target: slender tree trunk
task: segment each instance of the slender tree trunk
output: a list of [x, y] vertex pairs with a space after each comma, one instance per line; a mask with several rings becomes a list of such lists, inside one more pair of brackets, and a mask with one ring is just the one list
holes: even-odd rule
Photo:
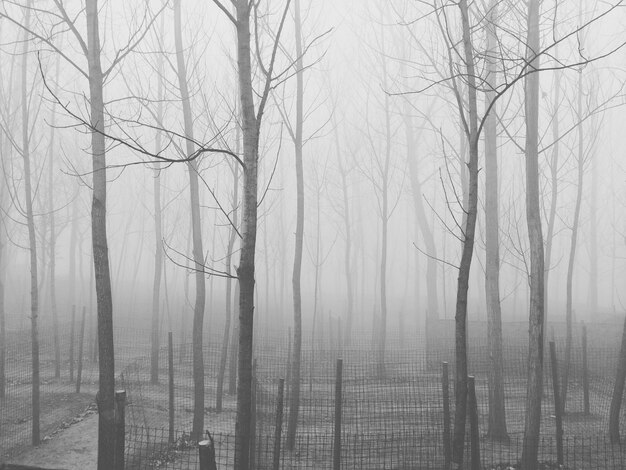
[[[552, 136], [554, 144], [550, 163], [551, 199], [548, 219], [547, 234], [545, 242], [545, 266], [546, 268], [544, 278], [544, 331], [546, 330], [548, 318], [549, 307], [548, 303], [549, 295], [549, 284], [548, 284], [551, 266], [552, 250], [558, 195], [558, 172], [560, 148], [560, 124], [559, 114], [561, 95], [561, 71], [555, 69], [554, 74], [554, 114], [552, 117]], [[554, 54], [558, 57], [558, 51]]]
[[346, 313], [346, 324], [344, 332], [344, 343], [347, 348], [351, 343], [354, 305], [354, 296], [352, 276], [352, 236], [349, 194], [347, 170], [344, 165], [336, 123], [334, 123], [335, 130], [334, 135], [339, 169], [341, 178], [341, 182], [343, 206], [343, 220], [346, 239], [346, 243], [344, 255], [344, 265], [346, 284], [347, 310]]
[[[391, 123], [389, 95], [385, 93], [384, 97], [385, 117], [385, 159], [382, 167], [381, 196], [382, 200], [381, 221], [381, 246], [380, 269], [380, 328], [378, 332], [378, 377], [383, 378], [385, 374], [385, 361], [387, 326], [387, 275], [388, 253], [388, 227], [390, 215], [389, 212], [389, 183], [391, 159]], [[385, 56], [382, 57], [383, 71], [383, 85], [386, 89], [386, 82], [387, 70]]]
[[566, 346], [564, 364], [564, 369], [561, 388], [561, 400], [562, 412], [565, 413], [569, 379], [573, 334], [573, 312], [572, 301], [573, 294], [572, 290], [576, 251], [583, 191], [584, 171], [584, 165], [585, 161], [583, 137], [582, 108], [582, 98], [583, 94], [582, 83], [582, 69], [578, 71], [578, 87], [577, 108], [578, 130], [577, 185], [577, 192], [574, 216], [571, 229], [572, 230], [568, 266], [566, 285]]
[[473, 252], [477, 212], [478, 172], [478, 124], [477, 97], [474, 64], [474, 55], [472, 43], [467, 0], [460, 0], [459, 5], [461, 12], [463, 31], [463, 40], [466, 70], [468, 83], [468, 100], [469, 106], [468, 127], [465, 131], [469, 143], [468, 188], [467, 205], [464, 205], [464, 238], [457, 287], [457, 295], [455, 313], [455, 356], [456, 362], [455, 385], [455, 419], [453, 437], [452, 455], [453, 469], [462, 468], [465, 437], [465, 431], [467, 411], [468, 371], [467, 348], [467, 307], [470, 270]]
[[304, 94], [303, 79], [302, 44], [300, 9], [300, 0], [294, 0], [295, 9], [296, 63], [296, 119], [294, 140], [297, 196], [296, 202], [297, 208], [294, 261], [292, 279], [294, 314], [294, 329], [292, 375], [292, 385], [290, 399], [290, 409], [287, 434], [287, 449], [294, 450], [300, 403], [301, 356], [302, 342], [301, 276], [304, 228], [304, 189], [303, 166], [303, 98]]
[[[25, 32], [22, 53], [21, 88], [22, 134], [22, 152], [24, 168], [25, 205], [28, 231], [30, 260], [31, 306], [31, 322], [32, 388], [31, 392], [32, 404], [32, 444], [37, 446], [40, 442], [40, 377], [39, 354], [38, 323], [39, 303], [36, 234], [33, 210], [33, 195], [31, 179], [30, 138], [30, 122], [29, 101], [27, 79], [29, 51], [29, 41]], [[28, 0], [26, 6], [25, 28], [30, 28], [32, 0]]]
[[[485, 227], [486, 249], [485, 289], [487, 305], [488, 335], [490, 364], [489, 377], [489, 405], [488, 436], [492, 439], [507, 441], [506, 417], [503, 374], [504, 374], [501, 309], [499, 282], [500, 269], [499, 246], [499, 221], [497, 143], [497, 133], [496, 110], [494, 107], [485, 122]], [[496, 33], [497, 21], [497, 1], [492, 0], [489, 10], [489, 16], [487, 30], [487, 90], [485, 97], [487, 106], [493, 102], [497, 83], [495, 58], [497, 43]]]
[[[161, 280], [163, 272], [163, 247], [162, 224], [163, 217], [161, 203], [161, 169], [159, 164], [155, 163], [153, 182], [153, 193], [155, 236], [155, 249], [153, 287], [152, 296], [151, 341], [151, 384], [157, 384], [159, 380], [159, 362], [160, 332], [159, 328], [160, 320], [160, 298]], [[157, 123], [163, 122], [163, 56], [159, 55], [158, 63], [157, 110]], [[161, 152], [161, 132], [157, 130], [155, 138], [155, 153]], [[164, 31], [164, 26], [161, 22], [161, 31]]]
[[90, 120], [92, 128], [91, 137], [93, 176], [93, 195], [91, 221], [92, 225], [92, 239], [98, 321], [99, 388], [98, 397], [99, 423], [98, 450], [98, 470], [107, 470], [113, 467], [113, 453], [115, 441], [114, 404], [115, 374], [114, 363], [113, 320], [112, 315], [113, 311], [106, 226], [106, 152], [104, 133], [103, 77], [100, 59], [100, 44], [97, 0], [86, 0], [88, 48], [88, 58], [90, 97]]
[[[541, 403], [543, 386], [544, 310], [544, 250], [540, 212], [539, 191], [538, 142], [539, 86], [539, 73], [533, 73], [526, 77], [525, 87], [526, 153], [526, 211], [530, 248], [530, 297], [528, 374], [524, 436], [521, 463], [522, 470], [536, 470], [540, 432], [541, 416]], [[539, 0], [528, 0], [528, 18], [527, 59], [530, 63], [531, 70], [537, 70], [540, 65], [537, 55], [540, 47], [539, 30]]]
[[242, 239], [239, 265], [237, 271], [239, 282], [239, 333], [238, 356], [237, 411], [236, 416], [234, 470], [248, 470], [250, 462], [249, 451], [251, 432], [253, 328], [255, 269], [255, 255], [257, 228], [258, 180], [258, 152], [260, 125], [255, 111], [252, 81], [250, 19], [252, 4], [246, 0], [236, 0], [237, 57], [240, 99], [242, 116], [244, 162], [243, 183]]
[[[54, 155], [53, 150], [55, 147], [55, 119], [56, 115], [53, 107], [50, 120], [50, 138], [48, 156], [48, 206], [50, 229], [49, 252], [49, 270], [50, 308], [52, 313], [55, 363], [55, 378], [60, 378], [61, 372], [61, 356], [59, 336], [57, 303], [56, 292], [56, 230], [54, 200]], [[58, 89], [59, 67], [60, 55], [56, 56], [56, 73], [55, 90]]]
[[[192, 428], [192, 439], [197, 440], [202, 438], [204, 425], [204, 374], [203, 351], [203, 326], [206, 288], [205, 284], [203, 247], [201, 227], [198, 173], [198, 165], [197, 160], [191, 160], [188, 165], [191, 211], [191, 217], [193, 248], [193, 256], [196, 286], [196, 294], [194, 310], [192, 339], [193, 347], [194, 414]], [[193, 122], [188, 88], [186, 67], [183, 50], [181, 19], [181, 0], [174, 0], [174, 22], [178, 81], [182, 104], [187, 155], [191, 156], [194, 152], [193, 135]]]
[[[427, 218], [423, 201], [422, 188], [419, 179], [419, 172], [412, 118], [410, 114], [410, 108], [406, 102], [404, 117], [405, 131], [407, 143], [407, 158], [409, 169], [409, 175], [415, 214], [416, 225], [422, 237], [427, 255], [426, 268], [426, 280], [427, 314], [426, 321], [439, 319], [438, 301], [437, 259], [437, 251], [432, 231]], [[416, 261], [416, 280], [419, 279], [419, 267]]]

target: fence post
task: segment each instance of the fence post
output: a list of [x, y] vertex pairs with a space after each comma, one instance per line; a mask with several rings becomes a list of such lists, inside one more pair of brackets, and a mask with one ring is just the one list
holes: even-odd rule
[[475, 388], [475, 376], [468, 376], [468, 401], [470, 429], [471, 466], [471, 470], [481, 470], [480, 447], [480, 442], [478, 418], [477, 402]]
[[584, 407], [584, 414], [589, 416], [590, 412], [589, 382], [588, 371], [587, 341], [587, 329], [586, 325], [583, 325], [582, 338], [583, 367], [583, 372], [582, 370], [583, 378]]
[[275, 433], [273, 454], [273, 461], [272, 470], [279, 470], [281, 446], [282, 425], [283, 419], [284, 390], [285, 381], [282, 377], [279, 381], [278, 397], [276, 410]]
[[217, 470], [215, 453], [214, 440], [212, 436], [207, 432], [209, 439], [207, 440], [203, 440], [198, 443], [199, 453], [199, 460], [200, 466], [199, 470]]
[[82, 378], [83, 356], [84, 333], [85, 327], [85, 318], [86, 316], [85, 307], [83, 307], [81, 326], [79, 338], [79, 343], [78, 364], [76, 386], [76, 393], [80, 393], [81, 384]]
[[335, 411], [334, 436], [333, 459], [333, 470], [340, 470], [341, 464], [341, 435], [342, 423], [341, 425], [342, 417], [342, 369], [343, 363], [342, 359], [337, 359], [336, 366], [335, 402]]
[[250, 468], [253, 469], [255, 468], [256, 446], [256, 428], [257, 430], [256, 421], [257, 397], [257, 382], [256, 377], [257, 365], [257, 361], [255, 358], [253, 361], [252, 376], [252, 384], [251, 411], [250, 435], [249, 448], [249, 456]]
[[553, 388], [555, 412], [556, 426], [556, 436], [557, 458], [557, 463], [562, 466], [564, 462], [563, 449], [563, 438], [562, 415], [562, 411], [558, 383], [558, 374], [555, 341], [550, 341], [549, 345], [550, 349], [550, 355], [552, 375]]
[[450, 407], [449, 384], [449, 366], [448, 362], [442, 362], [442, 383], [443, 405], [443, 439], [444, 461], [444, 469], [449, 470], [451, 459], [451, 440], [450, 417]]
[[114, 461], [115, 470], [124, 470], [125, 433], [125, 414], [126, 390], [117, 390], [115, 393], [115, 405], [114, 414], [115, 434]]
[[69, 357], [69, 367], [70, 383], [74, 382], [74, 340], [75, 318], [75, 314], [76, 306], [72, 304], [71, 321], [70, 334]]
[[168, 378], [169, 400], [169, 442], [171, 445], [174, 441], [174, 420], [175, 416], [174, 403], [174, 371], [173, 336], [172, 332], [168, 332]]

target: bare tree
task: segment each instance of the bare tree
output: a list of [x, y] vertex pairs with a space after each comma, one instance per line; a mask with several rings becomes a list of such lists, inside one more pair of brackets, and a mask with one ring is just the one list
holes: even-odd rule
[[[188, 168], [191, 211], [191, 225], [193, 245], [193, 257], [196, 285], [193, 324], [193, 367], [194, 389], [194, 410], [192, 430], [192, 438], [199, 440], [203, 436], [204, 418], [204, 382], [203, 343], [203, 326], [206, 290], [204, 274], [204, 261], [200, 209], [198, 174], [198, 164], [195, 159], [187, 162]], [[183, 109], [184, 131], [186, 139], [186, 149], [187, 155], [192, 155], [194, 151], [193, 121], [188, 88], [186, 66], [183, 51], [181, 19], [181, 0], [174, 0], [175, 24], [175, 35], [177, 70], [178, 82]]]
[[[541, 412], [541, 402], [543, 386], [544, 310], [544, 250], [539, 198], [538, 133], [539, 105], [539, 73], [532, 73], [526, 77], [525, 83], [526, 161], [526, 213], [530, 250], [530, 271], [529, 275], [530, 293], [528, 374], [526, 404], [524, 437], [521, 461], [521, 465], [524, 470], [534, 470], [537, 466]], [[529, 0], [528, 5], [527, 50], [526, 59], [531, 70], [538, 71], [540, 66], [539, 0]]]
[[[497, 145], [497, 123], [494, 109], [485, 121], [485, 228], [486, 250], [485, 285], [487, 305], [488, 333], [490, 366], [489, 371], [489, 408], [488, 434], [491, 439], [508, 440], [504, 390], [504, 367], [502, 341], [502, 328], [499, 277], [500, 273], [499, 234], [498, 158]], [[488, 8], [487, 43], [485, 56], [487, 71], [486, 76], [487, 90], [485, 94], [486, 108], [494, 99], [497, 86], [496, 68], [497, 46], [496, 27], [497, 29], [498, 0], [492, 0]]]
[[283, 75], [275, 71], [276, 59], [285, 20], [291, 0], [286, 1], [277, 31], [273, 35], [273, 42], [269, 65], [265, 66], [259, 51], [257, 58], [261, 70], [265, 78], [260, 92], [258, 106], [254, 102], [254, 90], [252, 78], [252, 61], [251, 19], [258, 26], [258, 4], [244, 0], [233, 0], [234, 14], [218, 0], [213, 0], [235, 27], [237, 38], [237, 63], [243, 139], [243, 183], [241, 232], [242, 238], [239, 264], [237, 270], [239, 293], [238, 370], [237, 395], [237, 413], [235, 429], [235, 445], [234, 468], [238, 470], [248, 470], [250, 466], [250, 453], [252, 390], [252, 365], [254, 323], [253, 319], [254, 305], [254, 284], [257, 223], [259, 146], [262, 119], [271, 89]]

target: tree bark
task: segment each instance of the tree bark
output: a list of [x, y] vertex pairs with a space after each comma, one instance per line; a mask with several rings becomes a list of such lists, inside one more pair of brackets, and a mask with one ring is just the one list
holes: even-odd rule
[[[22, 52], [21, 89], [22, 133], [22, 152], [24, 168], [24, 182], [26, 215], [28, 232], [30, 261], [31, 319], [32, 387], [31, 391], [32, 407], [32, 445], [39, 445], [40, 441], [40, 377], [39, 354], [38, 323], [39, 301], [37, 254], [35, 226], [33, 211], [33, 195], [31, 179], [30, 130], [30, 117], [27, 78], [29, 51], [29, 40], [25, 31]], [[24, 23], [27, 30], [30, 26], [32, 0], [28, 0], [26, 4], [26, 10]]]
[[[201, 225], [198, 174], [198, 164], [196, 159], [187, 163], [189, 179], [193, 253], [196, 287], [192, 337], [193, 353], [194, 408], [192, 430], [192, 439], [198, 440], [203, 436], [204, 418], [204, 373], [203, 350], [203, 326], [206, 289], [204, 273], [204, 261]], [[188, 88], [186, 67], [183, 50], [181, 19], [181, 0], [174, 0], [175, 39], [178, 81], [183, 110], [184, 128], [186, 140], [186, 150], [188, 157], [194, 153], [193, 133], [193, 122]]]
[[[541, 420], [541, 404], [543, 379], [544, 317], [544, 250], [541, 221], [539, 197], [538, 136], [539, 92], [539, 73], [535, 72], [527, 76], [525, 84], [526, 158], [526, 214], [530, 247], [530, 294], [528, 376], [526, 401], [525, 424], [521, 464], [522, 470], [536, 470]], [[540, 45], [539, 32], [539, 0], [528, 0], [528, 13], [527, 60], [530, 64], [530, 70], [537, 70], [540, 66], [538, 54]]]
[[344, 165], [339, 139], [339, 135], [336, 122], [334, 122], [334, 133], [338, 164], [341, 180], [343, 208], [343, 220], [346, 239], [346, 243], [344, 255], [344, 265], [346, 285], [347, 310], [346, 313], [346, 326], [344, 332], [344, 343], [345, 347], [349, 347], [351, 343], [354, 305], [354, 296], [352, 276], [352, 238], [351, 219], [349, 198], [348, 177], [347, 170]]
[[620, 430], [619, 432], [620, 413], [623, 397], [624, 388], [626, 379], [626, 318], [624, 324], [620, 352], [617, 366], [613, 393], [610, 406], [608, 432], [611, 443], [616, 444], [620, 442]]
[[[485, 228], [486, 250], [485, 288], [488, 326], [489, 358], [490, 362], [489, 373], [489, 401], [488, 436], [492, 439], [507, 441], [504, 383], [504, 370], [502, 340], [502, 326], [499, 281], [500, 270], [499, 241], [498, 162], [496, 109], [494, 107], [485, 120]], [[497, 43], [496, 31], [497, 23], [497, 1], [492, 0], [489, 9], [487, 32], [487, 72], [486, 81], [488, 90], [485, 94], [486, 107], [494, 101], [497, 83], [495, 58]]]
[[85, 5], [87, 21], [88, 51], [87, 57], [90, 94], [90, 123], [93, 129], [91, 135], [93, 182], [93, 193], [91, 218], [92, 228], [92, 239], [98, 321], [99, 389], [97, 401], [99, 413], [98, 459], [98, 470], [112, 469], [115, 438], [114, 405], [114, 391], [115, 385], [112, 301], [107, 234], [106, 229], [106, 151], [104, 133], [104, 121], [103, 77], [100, 59], [101, 48], [99, 34], [98, 7], [97, 0], [87, 0]]
[[469, 150], [467, 202], [464, 206], [463, 245], [457, 285], [457, 295], [455, 313], [455, 358], [456, 362], [455, 381], [455, 418], [452, 451], [452, 464], [455, 469], [462, 467], [463, 459], [467, 410], [468, 372], [467, 347], [467, 308], [470, 271], [473, 252], [477, 212], [478, 172], [478, 123], [477, 100], [473, 45], [472, 44], [468, 5], [467, 0], [460, 0], [459, 5], [461, 11], [463, 34], [463, 44], [468, 87], [468, 94], [469, 114], [465, 131], [469, 144]]
[[238, 354], [237, 411], [236, 416], [234, 470], [248, 470], [250, 461], [249, 448], [251, 431], [253, 328], [255, 269], [255, 255], [257, 227], [258, 150], [260, 126], [255, 110], [252, 81], [250, 18], [252, 4], [246, 0], [236, 0], [237, 57], [239, 88], [242, 117], [244, 162], [243, 181], [242, 238], [239, 266], [236, 271], [239, 281], [239, 331]]
[[304, 226], [304, 189], [303, 166], [303, 98], [304, 94], [303, 79], [302, 44], [300, 8], [300, 0], [294, 0], [295, 9], [294, 16], [295, 28], [296, 58], [296, 120], [294, 137], [297, 197], [296, 201], [297, 211], [295, 241], [295, 249], [292, 279], [294, 314], [294, 328], [292, 374], [292, 383], [290, 399], [290, 406], [287, 435], [287, 449], [294, 450], [300, 403], [301, 353], [302, 341], [301, 273], [302, 263]]
[[[226, 279], [225, 318], [225, 322], [220, 359], [216, 396], [216, 411], [220, 412], [222, 408], [224, 381], [226, 369], [230, 335], [232, 314], [232, 280], [230, 277]], [[239, 168], [237, 163], [233, 163], [233, 175], [232, 222], [236, 227], [238, 223], [239, 189]], [[227, 249], [226, 260], [226, 272], [231, 275], [232, 255], [237, 234], [235, 228], [231, 226]], [[236, 138], [236, 152], [239, 153], [239, 127], [237, 127]]]
[[571, 231], [571, 238], [566, 285], [566, 346], [564, 362], [564, 368], [561, 389], [561, 398], [562, 414], [565, 414], [571, 362], [571, 356], [573, 337], [573, 310], [572, 301], [573, 294], [572, 290], [575, 260], [581, 208], [583, 191], [584, 173], [584, 162], [585, 158], [584, 153], [583, 133], [582, 110], [582, 68], [578, 72], [577, 120], [578, 118], [578, 147], [577, 170], [577, 191], [575, 208]]
[[[163, 247], [162, 224], [161, 189], [161, 169], [159, 163], [155, 163], [153, 181], [153, 194], [155, 237], [155, 247], [154, 270], [152, 297], [151, 340], [151, 384], [157, 384], [159, 380], [160, 314], [160, 294], [161, 282], [163, 271]], [[158, 67], [157, 106], [157, 123], [163, 122], [163, 56], [159, 54], [157, 69]], [[157, 129], [155, 139], [155, 153], [161, 152], [161, 132]], [[161, 24], [161, 31], [164, 30], [163, 24]]]
[[[53, 107], [50, 119], [50, 140], [48, 148], [48, 208], [50, 229], [49, 250], [49, 271], [50, 307], [52, 315], [55, 364], [55, 378], [60, 378], [61, 364], [61, 356], [58, 325], [57, 296], [56, 298], [56, 230], [54, 200], [54, 155], [53, 150], [55, 147], [55, 128], [56, 114]], [[56, 56], [56, 72], [55, 89], [58, 89], [59, 67], [60, 56]]]

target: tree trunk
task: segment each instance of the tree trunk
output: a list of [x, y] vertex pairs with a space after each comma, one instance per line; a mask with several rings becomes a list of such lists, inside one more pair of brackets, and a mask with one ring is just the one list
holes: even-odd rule
[[[193, 351], [194, 408], [192, 430], [192, 439], [198, 440], [203, 436], [204, 418], [204, 374], [203, 351], [203, 326], [206, 290], [204, 272], [204, 259], [201, 227], [198, 173], [198, 165], [197, 160], [191, 160], [188, 165], [191, 211], [191, 217], [193, 248], [193, 256], [196, 286], [196, 294], [194, 310], [192, 339]], [[184, 128], [186, 140], [186, 150], [188, 157], [194, 153], [193, 133], [193, 122], [188, 88], [186, 67], [183, 52], [181, 17], [181, 0], [174, 0], [174, 22], [178, 81], [183, 110]]]
[[[543, 378], [544, 318], [544, 250], [541, 221], [539, 195], [538, 143], [539, 76], [537, 72], [527, 75], [525, 86], [526, 154], [526, 211], [530, 248], [530, 291], [528, 376], [524, 436], [521, 463], [522, 470], [536, 470], [541, 419], [541, 406]], [[539, 58], [534, 56], [539, 52], [539, 0], [528, 0], [528, 20], [527, 57], [531, 70], [537, 70], [539, 66]]]
[[[49, 270], [50, 308], [52, 313], [55, 365], [55, 378], [60, 378], [61, 364], [61, 356], [58, 325], [58, 317], [56, 291], [56, 230], [54, 200], [54, 157], [53, 150], [55, 147], [55, 119], [56, 115], [54, 107], [50, 119], [50, 140], [48, 148], [48, 208], [50, 228], [49, 253]], [[55, 90], [58, 89], [59, 67], [60, 55], [56, 56], [56, 73]]]
[[[155, 234], [155, 257], [152, 298], [151, 339], [151, 384], [158, 384], [159, 378], [160, 302], [160, 296], [161, 280], [163, 272], [162, 210], [161, 203], [161, 181], [160, 177], [161, 171], [160, 164], [155, 163], [153, 181], [153, 196], [154, 212]], [[157, 110], [157, 124], [163, 122], [163, 56], [159, 55], [158, 63]], [[161, 133], [158, 129], [155, 138], [155, 153], [161, 152]], [[161, 31], [164, 30], [163, 24], [161, 24]]]
[[113, 456], [115, 440], [114, 401], [115, 382], [112, 301], [106, 221], [106, 151], [104, 133], [104, 123], [103, 78], [100, 59], [100, 44], [97, 0], [86, 0], [86, 7], [88, 44], [88, 58], [90, 97], [90, 122], [93, 129], [91, 135], [93, 178], [93, 194], [91, 219], [92, 227], [92, 239], [98, 319], [99, 389], [97, 402], [99, 413], [98, 456], [98, 470], [106, 470], [113, 467]]
[[[552, 136], [554, 143], [552, 155], [550, 163], [551, 199], [549, 214], [548, 218], [547, 235], [545, 241], [545, 266], [546, 268], [544, 278], [544, 332], [547, 326], [549, 307], [548, 303], [549, 295], [548, 282], [550, 273], [556, 214], [558, 194], [558, 174], [560, 142], [559, 110], [560, 106], [561, 80], [561, 72], [558, 70], [554, 70], [554, 113], [552, 117]], [[558, 57], [558, 52], [554, 54]]]
[[[225, 318], [224, 334], [223, 335], [218, 376], [216, 396], [216, 411], [220, 412], [222, 408], [224, 380], [226, 370], [230, 332], [232, 320], [232, 280], [230, 277], [226, 279]], [[239, 168], [236, 162], [233, 165], [233, 176], [232, 223], [236, 226], [230, 228], [230, 234], [228, 242], [226, 258], [226, 272], [231, 275], [232, 255], [237, 234], [235, 228], [238, 223], [239, 185]], [[239, 153], [239, 127], [237, 127], [236, 138], [236, 152]]]
[[[508, 441], [506, 425], [505, 397], [503, 376], [504, 372], [502, 341], [502, 327], [499, 282], [500, 267], [499, 250], [499, 221], [497, 143], [497, 132], [496, 111], [495, 106], [485, 121], [485, 223], [486, 255], [485, 286], [488, 327], [489, 357], [490, 361], [489, 374], [489, 405], [488, 436], [492, 439]], [[491, 1], [487, 30], [487, 92], [485, 93], [486, 107], [494, 101], [497, 83], [495, 58], [497, 43], [496, 33], [497, 21], [497, 1]]]
[[258, 150], [260, 126], [255, 112], [252, 81], [250, 19], [252, 4], [246, 0], [236, 0], [237, 57], [240, 99], [242, 116], [244, 162], [243, 183], [242, 239], [239, 265], [237, 271], [239, 282], [239, 333], [238, 356], [237, 411], [236, 416], [234, 470], [249, 470], [249, 448], [251, 433], [253, 328], [255, 269], [255, 254], [257, 227]]
[[626, 318], [624, 324], [620, 352], [617, 366], [613, 393], [610, 407], [608, 432], [611, 443], [616, 444], [620, 442], [619, 424], [620, 420], [620, 412], [626, 378]]
[[346, 314], [346, 326], [344, 332], [344, 343], [345, 347], [349, 347], [351, 343], [354, 305], [354, 296], [352, 276], [352, 234], [348, 184], [347, 182], [348, 172], [344, 165], [341, 148], [339, 142], [339, 137], [336, 122], [333, 123], [335, 130], [334, 134], [339, 169], [341, 178], [341, 182], [343, 206], [343, 220], [346, 237], [346, 243], [344, 255], [344, 264], [346, 284], [347, 309]]
[[295, 0], [294, 4], [295, 10], [296, 66], [296, 119], [294, 140], [297, 196], [297, 213], [295, 239], [295, 249], [292, 279], [294, 314], [294, 328], [291, 395], [287, 435], [287, 449], [294, 450], [300, 403], [300, 389], [302, 334], [301, 281], [301, 274], [303, 247], [304, 223], [304, 192], [303, 169], [303, 95], [304, 91], [303, 82], [302, 41], [301, 29], [300, 6], [299, 0]]
[[[24, 167], [25, 204], [28, 232], [30, 260], [31, 306], [31, 329], [32, 379], [32, 445], [39, 445], [40, 441], [40, 377], [39, 354], [38, 323], [39, 298], [38, 285], [38, 269], [37, 258], [36, 235], [33, 211], [33, 195], [31, 179], [30, 142], [30, 120], [27, 78], [29, 50], [29, 40], [25, 32], [22, 53], [21, 86], [22, 136], [22, 152]], [[32, 0], [28, 0], [26, 5], [25, 28], [29, 28], [32, 4]]]
[[467, 205], [464, 205], [464, 233], [463, 245], [457, 285], [457, 295], [455, 311], [455, 358], [456, 362], [455, 381], [455, 418], [452, 451], [453, 468], [462, 468], [463, 458], [467, 409], [468, 364], [467, 355], [467, 306], [470, 270], [473, 252], [477, 212], [478, 172], [478, 128], [477, 97], [474, 64], [474, 57], [469, 18], [469, 12], [467, 0], [460, 0], [459, 4], [462, 18], [464, 55], [468, 84], [468, 93], [469, 113], [467, 126], [465, 130], [469, 145], [469, 158], [468, 171], [469, 175]]
[[577, 120], [578, 118], [578, 148], [577, 171], [577, 191], [575, 209], [571, 230], [572, 229], [566, 285], [566, 346], [564, 362], [564, 369], [561, 388], [561, 398], [562, 414], [565, 414], [568, 388], [573, 336], [573, 322], [572, 291], [574, 270], [580, 214], [582, 201], [584, 174], [584, 162], [585, 158], [584, 153], [583, 133], [582, 110], [582, 68], [578, 72]]
[[[381, 194], [382, 199], [381, 218], [381, 246], [380, 269], [380, 327], [378, 333], [378, 377], [383, 378], [385, 374], [385, 362], [387, 319], [387, 280], [388, 248], [389, 200], [389, 179], [391, 159], [391, 121], [390, 112], [389, 95], [385, 93], [384, 97], [385, 109], [385, 158], [382, 169]], [[386, 78], [387, 74], [386, 61], [385, 56], [382, 57], [383, 71], [383, 85], [386, 89]]]

